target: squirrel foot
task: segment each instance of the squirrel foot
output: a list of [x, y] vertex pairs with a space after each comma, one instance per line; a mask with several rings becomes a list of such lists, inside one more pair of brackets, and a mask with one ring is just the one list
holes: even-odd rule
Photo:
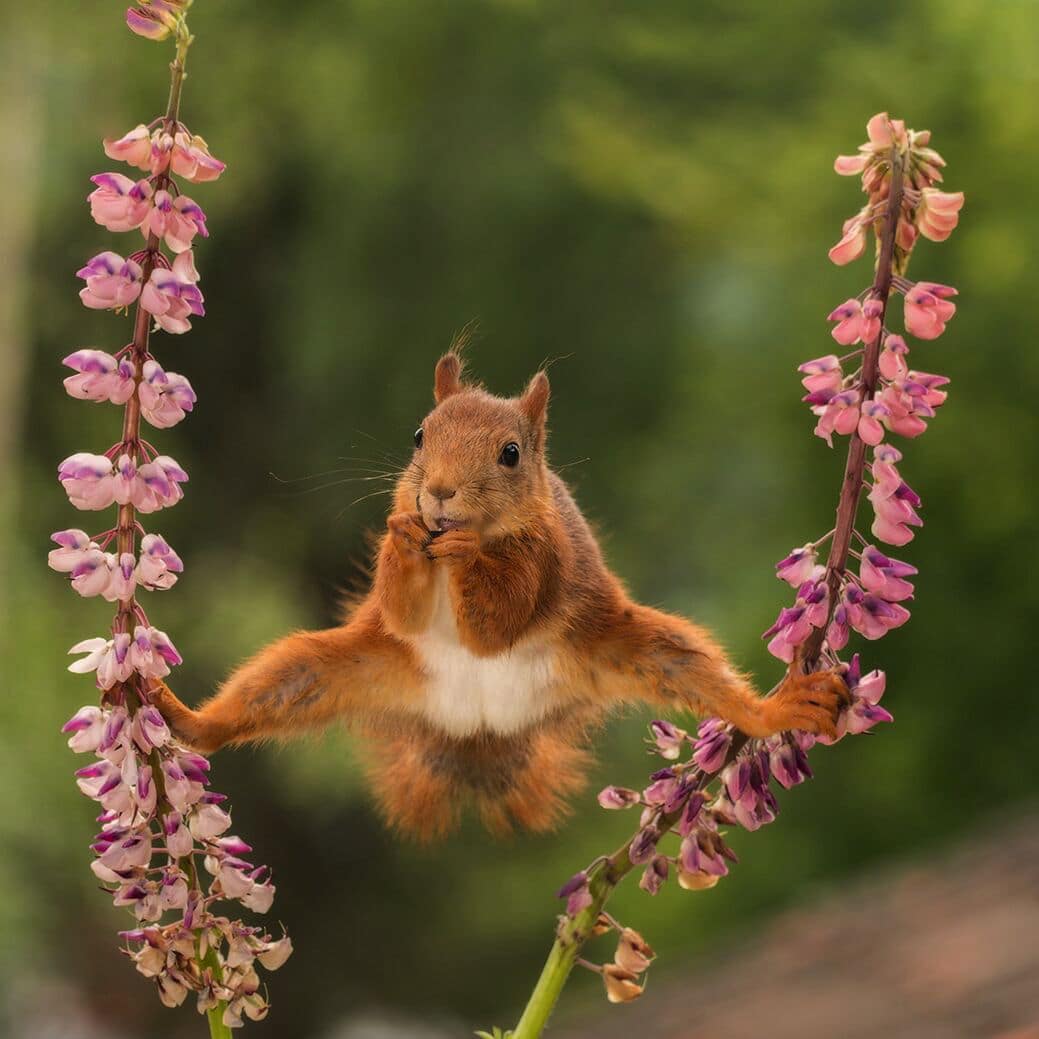
[[763, 702], [768, 727], [774, 732], [790, 729], [799, 729], [810, 733], [836, 737], [836, 723], [839, 711], [851, 701], [850, 692], [840, 672], [835, 669], [804, 674], [790, 673], [775, 694]]

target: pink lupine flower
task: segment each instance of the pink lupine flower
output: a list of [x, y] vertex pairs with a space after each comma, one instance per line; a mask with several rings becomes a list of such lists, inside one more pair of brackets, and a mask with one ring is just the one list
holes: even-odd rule
[[688, 733], [665, 720], [655, 720], [650, 723], [650, 731], [658, 753], [664, 758], [670, 760], [676, 760], [688, 740]]
[[945, 325], [955, 313], [956, 305], [949, 301], [949, 297], [957, 295], [957, 290], [949, 286], [927, 282], [918, 282], [905, 294], [904, 317], [906, 331], [920, 339], [929, 340], [937, 338], [945, 330]]
[[190, 780], [178, 760], [171, 758], [164, 758], [161, 764], [167, 800], [176, 811], [182, 814], [198, 802], [204, 791], [201, 782]]
[[869, 298], [862, 306], [862, 317], [860, 333], [861, 338], [864, 343], [876, 341], [881, 331], [881, 320], [884, 310], [884, 306], [881, 300], [874, 298]]
[[883, 422], [888, 419], [890, 413], [888, 407], [879, 400], [867, 400], [862, 403], [860, 410], [860, 416], [857, 429], [859, 437], [867, 444], [875, 446], [883, 440], [884, 434]]
[[640, 797], [638, 791], [615, 786], [608, 786], [599, 793], [597, 799], [600, 806], [606, 809], [614, 810], [627, 808], [639, 803]]
[[584, 871], [580, 871], [568, 880], [556, 893], [556, 897], [567, 900], [566, 912], [570, 917], [575, 916], [590, 904], [592, 900], [588, 885], [588, 874]]
[[51, 535], [51, 539], [61, 547], [48, 553], [48, 566], [55, 571], [66, 573], [70, 573], [80, 564], [87, 552], [99, 548], [84, 531], [76, 529], [70, 529], [57, 532]]
[[171, 456], [159, 455], [151, 462], [137, 468], [133, 503], [140, 512], [147, 514], [177, 503], [184, 496], [179, 484], [188, 481], [188, 475]]
[[919, 497], [902, 481], [891, 494], [884, 496], [878, 490], [879, 485], [875, 484], [868, 497], [873, 505], [875, 516], [871, 531], [875, 537], [884, 542], [899, 547], [909, 542], [914, 536], [911, 528], [923, 526], [923, 522], [916, 510], [920, 502]]
[[205, 214], [193, 200], [181, 194], [175, 198], [165, 189], [156, 192], [152, 204], [141, 225], [142, 233], [146, 236], [151, 233], [164, 240], [172, 251], [179, 254], [189, 249], [196, 234], [208, 237]]
[[84, 305], [92, 309], [121, 309], [127, 307], [136, 300], [141, 293], [142, 269], [134, 260], [125, 260], [115, 252], [107, 251], [94, 256], [84, 267], [77, 271], [76, 276], [85, 280], [86, 284], [79, 294]]
[[[670, 868], [668, 859], [662, 855], [651, 855], [639, 880], [639, 888], [648, 894], [654, 896], [659, 893], [668, 878]], [[623, 994], [611, 994], [608, 985], [607, 989], [609, 998], [614, 1002], [623, 1001]], [[634, 998], [633, 994], [627, 998]]]
[[703, 721], [698, 728], [698, 737], [694, 745], [693, 762], [706, 773], [716, 772], [723, 764], [732, 740], [732, 728], [716, 717]]
[[164, 677], [170, 673], [170, 665], [177, 665], [182, 662], [182, 658], [166, 634], [154, 627], [145, 627], [140, 625], [135, 628], [129, 654], [132, 669], [144, 677]]
[[842, 711], [838, 719], [836, 739], [821, 735], [816, 737], [817, 741], [830, 746], [848, 734], [855, 734], [867, 731], [876, 724], [893, 721], [893, 716], [878, 704], [885, 690], [886, 678], [884, 671], [875, 670], [862, 676], [859, 655], [855, 654], [844, 676], [852, 698], [851, 704]]
[[136, 570], [136, 580], [142, 587], [152, 590], [170, 588], [177, 580], [178, 575], [183, 571], [183, 564], [180, 558], [161, 536], [151, 533], [142, 538], [140, 546], [140, 557]]
[[149, 754], [152, 750], [166, 745], [171, 740], [171, 733], [164, 719], [158, 709], [149, 705], [142, 707], [135, 712], [131, 727], [131, 732], [133, 741], [143, 754]]
[[99, 595], [107, 588], [111, 577], [110, 560], [114, 562], [114, 558], [98, 549], [93, 549], [86, 552], [71, 572], [71, 583], [74, 590], [83, 597]]
[[788, 663], [793, 660], [797, 647], [807, 639], [813, 628], [825, 625], [828, 612], [828, 590], [824, 580], [807, 581], [800, 586], [794, 606], [782, 609], [776, 621], [761, 637], [770, 639], [767, 647], [770, 653]]
[[[231, 816], [216, 804], [204, 804], [191, 815], [189, 822], [189, 828], [194, 837], [199, 841], [211, 840], [223, 834], [231, 825]], [[242, 854], [252, 850], [246, 843], [240, 842], [245, 850], [237, 853]]]
[[71, 397], [98, 402], [107, 401], [122, 405], [133, 395], [134, 383], [134, 372], [132, 364], [126, 359], [118, 360], [112, 355], [104, 351], [93, 349], [81, 349], [67, 356], [62, 363], [80, 374], [64, 378], [63, 384]]
[[196, 184], [217, 179], [226, 168], [226, 164], [214, 158], [209, 152], [207, 142], [198, 135], [189, 136], [186, 132], [179, 131], [174, 137], [171, 159], [170, 161], [173, 172]]
[[894, 433], [909, 438], [914, 438], [926, 431], [928, 418], [933, 417], [934, 411], [923, 398], [922, 388], [917, 392], [912, 391], [905, 380], [898, 379], [883, 389], [879, 399], [886, 408], [885, 423]]
[[852, 298], [847, 300], [829, 314], [827, 320], [836, 321], [837, 325], [831, 330], [832, 337], [842, 345], [848, 346], [860, 341], [862, 337], [863, 312], [861, 303], [856, 299]]
[[960, 209], [965, 201], [963, 192], [948, 193], [932, 188], [924, 188], [921, 193], [922, 198], [917, 214], [917, 223], [920, 233], [930, 240], [937, 242], [946, 240], [958, 223]]
[[144, 170], [150, 170], [152, 153], [151, 131], [143, 124], [139, 124], [121, 138], [114, 140], [105, 138], [103, 145], [105, 153], [109, 158], [125, 162], [134, 167]]
[[90, 178], [97, 187], [88, 197], [92, 216], [97, 223], [112, 232], [126, 232], [142, 226], [148, 218], [152, 205], [153, 190], [148, 180], [144, 179], [135, 182], [122, 174], [109, 172], [95, 175]]
[[842, 231], [842, 238], [830, 249], [828, 254], [831, 261], [838, 266], [849, 264], [864, 254], [867, 239], [866, 224], [861, 213], [845, 222]]
[[170, 333], [178, 334], [188, 331], [191, 327], [189, 315], [204, 316], [203, 296], [195, 283], [200, 279], [194, 266], [192, 252], [188, 250], [179, 254], [174, 261], [171, 269], [155, 268], [141, 294], [141, 306], [154, 316], [157, 326]]
[[58, 477], [74, 507], [81, 510], [95, 510], [107, 508], [115, 502], [115, 485], [111, 461], [105, 456], [80, 452], [69, 456], [58, 467]]
[[863, 549], [859, 574], [860, 581], [865, 589], [890, 602], [899, 602], [912, 597], [915, 587], [906, 578], [917, 574], [919, 570], [911, 565], [889, 557], [870, 544]]
[[700, 830], [682, 840], [679, 853], [679, 866], [681, 871], [689, 875], [704, 874], [716, 878], [727, 875], [729, 871], [724, 856], [716, 845], [717, 836]]
[[889, 631], [904, 624], [909, 618], [909, 611], [897, 603], [890, 603], [872, 593], [863, 593], [861, 589], [854, 585], [850, 585], [844, 589], [842, 598], [847, 610], [848, 620], [852, 628], [870, 640], [879, 639]]
[[70, 749], [77, 753], [91, 752], [96, 751], [104, 732], [106, 721], [106, 714], [96, 705], [88, 705], [81, 708], [61, 729], [62, 733], [71, 733], [67, 742]]
[[772, 738], [769, 744], [769, 764], [771, 775], [787, 790], [814, 776], [806, 754], [797, 741], [780, 736]]
[[188, 380], [176, 372], [165, 372], [154, 359], [150, 359], [142, 366], [142, 378], [139, 388], [139, 395], [142, 415], [149, 423], [157, 428], [169, 428], [183, 419], [186, 413], [192, 411], [197, 398]]
[[810, 396], [821, 394], [826, 395], [826, 400], [831, 395], [840, 391], [843, 385], [844, 376], [839, 358], [834, 353], [802, 363], [797, 370], [805, 374], [801, 381]]
[[834, 163], [834, 169], [839, 175], [848, 176], [855, 175], [863, 172], [870, 158], [867, 153], [862, 153], [855, 155], [838, 155]]
[[126, 24], [135, 34], [151, 40], [158, 41], [165, 39], [176, 26], [176, 19], [160, 4], [147, 4], [140, 7], [126, 9]]
[[786, 557], [776, 564], [776, 576], [794, 587], [799, 587], [807, 581], [816, 581], [822, 574], [824, 568], [817, 563], [816, 546], [811, 542], [799, 548], [795, 549]]
[[642, 798], [648, 805], [663, 805], [672, 800], [679, 786], [678, 778], [673, 770], [665, 768], [653, 773], [650, 778], [653, 782], [642, 791]]
[[908, 348], [903, 337], [892, 334], [885, 337], [883, 347], [879, 356], [879, 370], [882, 377], [889, 380], [893, 380], [904, 377], [908, 374], [906, 359], [908, 352]]
[[194, 847], [194, 841], [188, 829], [183, 824], [182, 815], [178, 810], [163, 817], [163, 832], [165, 837], [168, 854], [175, 858], [182, 858], [190, 854]]
[[137, 484], [137, 468], [135, 463], [128, 453], [122, 452], [117, 458], [113, 466], [114, 499], [119, 505], [127, 504], [133, 501]]
[[927, 406], [933, 409], [940, 407], [947, 399], [949, 393], [939, 388], [950, 383], [948, 377], [913, 370], [909, 372], [904, 380], [906, 390], [914, 396], [920, 397]]
[[67, 667], [69, 671], [75, 673], [87, 673], [96, 670], [98, 687], [107, 690], [117, 683], [126, 681], [133, 671], [129, 657], [130, 643], [130, 634], [118, 633], [112, 639], [94, 638], [81, 641], [69, 650], [69, 654], [82, 653], [87, 655]]
[[826, 441], [829, 446], [833, 446], [832, 437], [834, 433], [849, 435], [857, 429], [859, 424], [861, 391], [855, 387], [830, 396], [826, 403], [813, 406], [812, 411], [820, 417], [813, 432]]

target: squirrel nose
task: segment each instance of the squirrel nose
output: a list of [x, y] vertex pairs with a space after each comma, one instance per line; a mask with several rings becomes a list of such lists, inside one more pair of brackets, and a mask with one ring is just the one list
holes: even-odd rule
[[431, 496], [442, 502], [450, 499], [454, 497], [456, 493], [456, 489], [452, 488], [448, 488], [442, 485], [428, 485], [427, 490]]

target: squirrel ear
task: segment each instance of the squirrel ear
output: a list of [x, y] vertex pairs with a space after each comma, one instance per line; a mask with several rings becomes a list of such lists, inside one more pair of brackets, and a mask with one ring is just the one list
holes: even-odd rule
[[458, 392], [462, 388], [461, 379], [462, 363], [457, 353], [449, 352], [441, 357], [435, 368], [434, 397], [438, 404], [451, 395]]
[[543, 371], [539, 371], [531, 380], [520, 401], [520, 407], [527, 419], [536, 427], [540, 427], [544, 425], [550, 392], [550, 386], [547, 374]]

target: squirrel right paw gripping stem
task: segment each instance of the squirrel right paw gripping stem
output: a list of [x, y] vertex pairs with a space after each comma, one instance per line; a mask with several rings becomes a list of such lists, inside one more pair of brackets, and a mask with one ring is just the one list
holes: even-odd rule
[[549, 383], [544, 371], [535, 375], [520, 398], [502, 399], [463, 381], [460, 357], [451, 351], [435, 367], [435, 406], [416, 432], [414, 455], [399, 480], [378, 555], [372, 589], [336, 629], [292, 634], [266, 647], [234, 673], [211, 700], [191, 711], [162, 683], [153, 690], [154, 701], [179, 737], [202, 750], [302, 733], [342, 718], [361, 730], [372, 744], [372, 783], [388, 821], [421, 838], [436, 836], [453, 828], [467, 792], [490, 829], [551, 829], [565, 810], [564, 797], [584, 786], [589, 731], [614, 707], [643, 700], [665, 709], [721, 716], [754, 738], [793, 728], [830, 735], [848, 691], [837, 672], [801, 673], [796, 664], [774, 696], [761, 699], [705, 630], [689, 621], [633, 602], [603, 560], [597, 541], [563, 481], [546, 466], [545, 447]]

